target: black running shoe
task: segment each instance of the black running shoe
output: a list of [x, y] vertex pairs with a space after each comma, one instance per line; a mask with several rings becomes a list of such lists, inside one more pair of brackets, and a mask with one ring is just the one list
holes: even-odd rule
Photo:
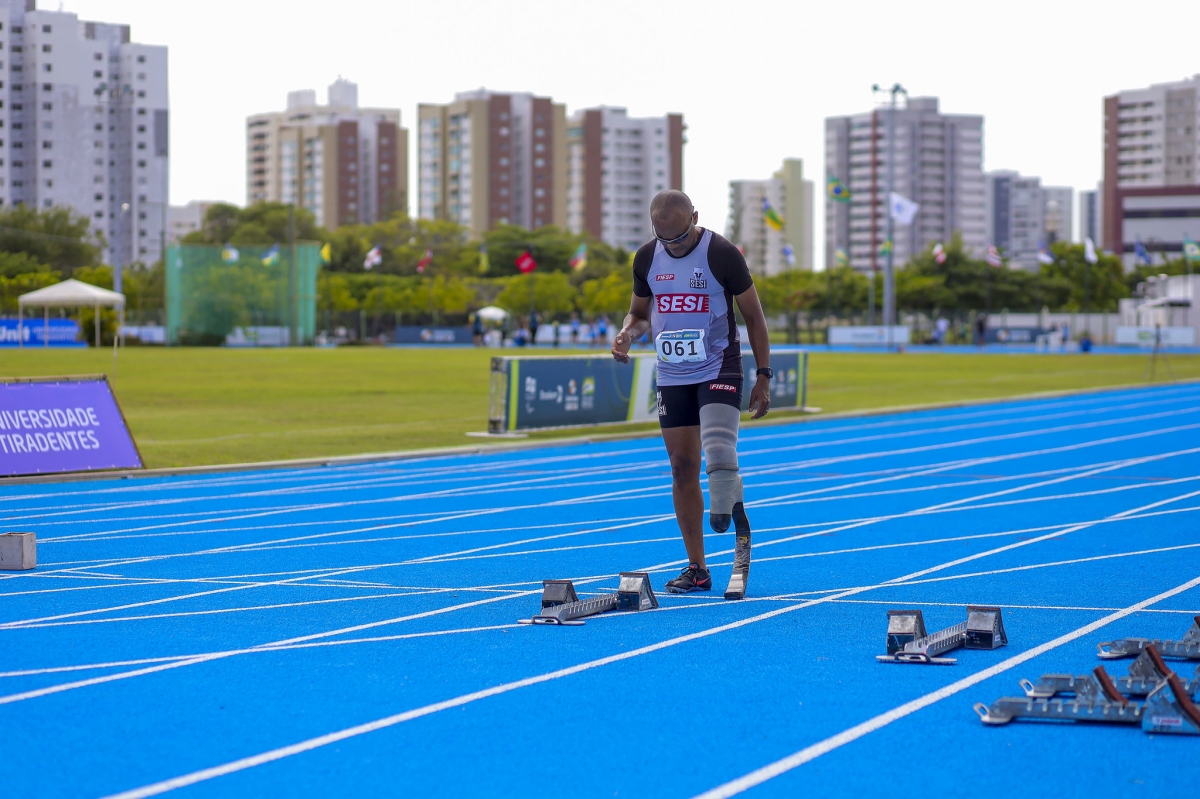
[[688, 593], [694, 591], [709, 591], [712, 587], [712, 581], [709, 571], [694, 564], [690, 564], [682, 571], [678, 577], [666, 583], [666, 588], [669, 593]]

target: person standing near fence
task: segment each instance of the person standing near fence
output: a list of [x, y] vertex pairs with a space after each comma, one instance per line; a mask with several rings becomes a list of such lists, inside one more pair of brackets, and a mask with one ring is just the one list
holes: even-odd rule
[[712, 590], [712, 579], [706, 563], [703, 526], [704, 498], [698, 478], [702, 451], [709, 480], [709, 523], [714, 532], [725, 533], [732, 523], [735, 529], [734, 563], [725, 599], [744, 598], [751, 557], [751, 529], [745, 510], [736, 449], [743, 389], [742, 356], [733, 303], [743, 315], [758, 370], [749, 396], [753, 420], [769, 412], [771, 376], [768, 331], [761, 305], [744, 257], [726, 238], [697, 226], [698, 216], [686, 193], [669, 189], [655, 196], [649, 209], [656, 239], [639, 248], [633, 261], [634, 287], [630, 310], [611, 347], [616, 361], [630, 363], [630, 345], [649, 331], [656, 351], [659, 421], [672, 469], [672, 494], [677, 520], [688, 556], [688, 566], [665, 586], [670, 593]]

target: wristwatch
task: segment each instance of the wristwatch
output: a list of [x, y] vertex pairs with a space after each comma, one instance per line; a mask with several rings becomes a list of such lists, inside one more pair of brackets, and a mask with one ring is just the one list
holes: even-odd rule
[[757, 369], [756, 375], [760, 376], [764, 376], [769, 379], [773, 379], [773, 369], [769, 367], [766, 367]]

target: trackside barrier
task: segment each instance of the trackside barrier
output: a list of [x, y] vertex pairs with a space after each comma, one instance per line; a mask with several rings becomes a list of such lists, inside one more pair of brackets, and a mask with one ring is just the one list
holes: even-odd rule
[[[657, 419], [656, 356], [652, 354], [634, 355], [630, 364], [619, 364], [606, 352], [602, 357], [590, 355], [537, 357], [495, 357], [491, 360], [488, 433], [494, 434], [541, 429], [647, 422]], [[772, 352], [771, 365], [775, 375], [771, 382], [771, 404], [773, 409], [802, 409], [806, 407], [808, 352]], [[756, 367], [753, 355], [743, 355], [744, 378], [743, 411], [748, 410], [750, 387], [754, 384]]]

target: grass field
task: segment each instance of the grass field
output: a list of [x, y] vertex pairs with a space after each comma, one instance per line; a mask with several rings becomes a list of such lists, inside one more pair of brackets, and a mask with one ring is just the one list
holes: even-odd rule
[[[121, 352], [113, 385], [149, 468], [328, 456], [467, 444], [466, 432], [486, 429], [489, 351], [467, 349], [365, 348], [266, 350], [132, 348]], [[1020, 395], [1037, 392], [1135, 384], [1146, 380], [1146, 358], [1134, 355], [860, 354], [816, 351], [811, 355], [809, 403], [829, 412]], [[112, 352], [106, 350], [0, 350], [0, 375], [22, 377], [113, 372]], [[1176, 379], [1200, 378], [1200, 356], [1171, 356], [1171, 365]]]

